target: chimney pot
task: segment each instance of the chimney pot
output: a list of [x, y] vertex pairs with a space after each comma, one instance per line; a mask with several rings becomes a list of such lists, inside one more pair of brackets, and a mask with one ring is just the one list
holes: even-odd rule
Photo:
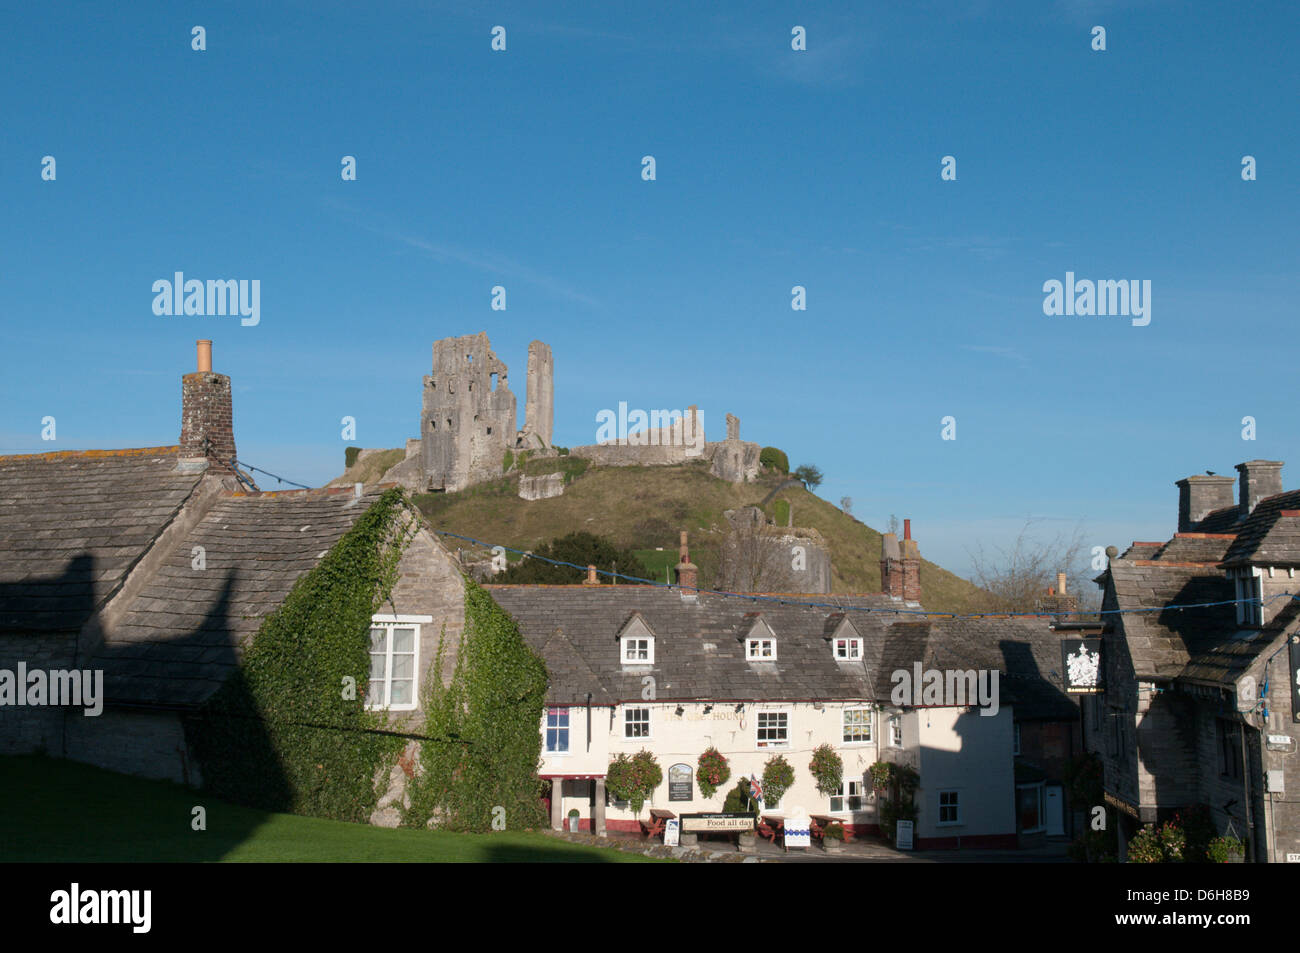
[[587, 569], [587, 577], [583, 585], [595, 586], [600, 584], [597, 575], [597, 569], [595, 565], [588, 564]]
[[909, 540], [912, 538], [911, 533], [910, 518], [904, 520], [904, 539]]
[[211, 372], [212, 368], [212, 340], [197, 340], [196, 345], [197, 372]]
[[1057, 576], [1057, 582], [1056, 591], [1061, 595], [1065, 595], [1067, 586], [1066, 573], [1058, 571]]

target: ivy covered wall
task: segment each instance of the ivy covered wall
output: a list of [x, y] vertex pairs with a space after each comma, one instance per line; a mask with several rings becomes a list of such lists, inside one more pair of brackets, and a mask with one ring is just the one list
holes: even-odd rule
[[467, 580], [465, 598], [465, 627], [460, 639], [451, 683], [444, 686], [442, 669], [449, 647], [444, 636], [425, 695], [426, 723], [421, 744], [420, 768], [409, 784], [410, 804], [402, 820], [412, 827], [429, 825], [461, 832], [532, 828], [546, 825], [538, 774], [541, 744], [540, 726], [548, 679], [544, 662], [525, 642], [514, 620], [478, 585]]

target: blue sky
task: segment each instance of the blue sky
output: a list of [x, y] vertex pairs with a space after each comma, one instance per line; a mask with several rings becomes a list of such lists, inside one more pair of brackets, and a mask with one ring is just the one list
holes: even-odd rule
[[[555, 441], [568, 446], [594, 442], [599, 409], [701, 407], [710, 439], [721, 437], [725, 412], [740, 416], [743, 436], [822, 467], [824, 498], [852, 497], [854, 514], [876, 528], [909, 515], [924, 556], [964, 573], [972, 550], [1006, 545], [1031, 516], [1042, 534], [1081, 527], [1089, 546], [1167, 537], [1175, 527], [1177, 478], [1259, 457], [1300, 462], [1294, 365], [1300, 160], [1300, 13], [1293, 3], [610, 3], [275, 3], [57, 4], [0, 13], [0, 204], [0, 453], [167, 444], [179, 437], [179, 375], [192, 369], [195, 338], [214, 339], [214, 368], [233, 377], [236, 438], [244, 461], [315, 486], [341, 472], [340, 418], [355, 416], [359, 446], [391, 447], [418, 433], [420, 386], [436, 338], [485, 330], [510, 368], [522, 415], [527, 342], [545, 339], [556, 355]], [[178, 270], [190, 277], [260, 279], [261, 320], [153, 315], [151, 283]], [[1151, 319], [1044, 316], [1042, 284], [1069, 271], [1082, 278], [1151, 280]], [[508, 311], [490, 310], [490, 288], [507, 287]], [[1256, 156], [1258, 181], [1241, 181], [1241, 156]], [[791, 311], [792, 286], [807, 287], [808, 311]], [[793, 25], [807, 28], [807, 52], [789, 49]], [[341, 156], [357, 157], [357, 181], [340, 179]], [[942, 156], [957, 158], [957, 181], [940, 181]], [[39, 439], [44, 415], [57, 418], [57, 442]], [[1107, 51], [1091, 50], [1091, 26], [1107, 28]], [[656, 156], [657, 181], [641, 181], [641, 158]], [[490, 30], [506, 27], [507, 51], [492, 52]], [[1258, 440], [1240, 439], [1244, 415], [1257, 418]], [[943, 416], [957, 418], [957, 440], [940, 439]], [[207, 51], [191, 50], [193, 25], [206, 28]], [[41, 181], [44, 155], [56, 157], [57, 180]]]

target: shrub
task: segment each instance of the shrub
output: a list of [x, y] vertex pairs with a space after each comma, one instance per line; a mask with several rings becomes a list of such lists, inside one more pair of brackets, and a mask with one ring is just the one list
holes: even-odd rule
[[606, 782], [609, 792], [615, 799], [630, 802], [634, 815], [638, 815], [645, 802], [662, 781], [662, 771], [652, 753], [644, 749], [630, 758], [623, 752], [608, 766]]
[[361, 448], [354, 446], [350, 446], [345, 449], [345, 467], [350, 468], [355, 464], [360, 452]]
[[514, 463], [514, 453], [510, 449], [504, 450], [503, 463], [503, 471], [509, 471], [512, 467]]
[[[534, 551], [534, 555], [574, 565], [556, 565], [537, 559], [525, 558], [509, 567], [493, 580], [500, 583], [563, 584], [578, 584], [586, 578], [586, 570], [574, 567], [594, 565], [602, 571], [617, 572], [621, 575], [645, 578], [651, 574], [632, 550], [619, 548], [608, 539], [581, 530], [541, 545]], [[617, 580], [625, 584], [627, 580]]]
[[833, 821], [824, 828], [823, 837], [829, 840], [842, 841], [845, 839], [845, 830], [842, 822], [838, 821]]
[[764, 467], [770, 467], [782, 473], [789, 473], [788, 457], [783, 450], [773, 447], [763, 447], [760, 453], [760, 465]]
[[817, 790], [823, 795], [830, 796], [837, 793], [843, 781], [843, 760], [829, 744], [822, 744], [815, 749], [808, 769], [816, 781]]
[[759, 814], [759, 803], [750, 796], [750, 781], [746, 778], [741, 778], [728, 794], [721, 809], [723, 813], [747, 813]]
[[762, 778], [764, 804], [778, 804], [785, 793], [794, 784], [794, 772], [792, 767], [782, 755], [773, 755], [765, 765]]
[[1128, 863], [1158, 863], [1164, 861], [1164, 855], [1160, 842], [1159, 836], [1151, 825], [1147, 825], [1128, 842], [1127, 859]]
[[730, 769], [727, 759], [714, 748], [710, 747], [699, 757], [696, 775], [697, 783], [704, 798], [710, 798], [715, 794], [717, 789], [726, 783], [730, 777]]

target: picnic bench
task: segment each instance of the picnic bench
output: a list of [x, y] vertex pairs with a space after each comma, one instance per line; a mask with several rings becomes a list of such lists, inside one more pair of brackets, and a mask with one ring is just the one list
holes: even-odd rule
[[[820, 841], [824, 838], [826, 827], [834, 823], [839, 823], [843, 827], [843, 820], [832, 815], [824, 814], [816, 814], [811, 816], [811, 833], [814, 838]], [[845, 839], [848, 840], [848, 833], [846, 828], [845, 833]]]
[[783, 815], [768, 814], [760, 817], [757, 829], [759, 835], [765, 837], [774, 845], [776, 837], [784, 835], [784, 819]]
[[667, 821], [676, 818], [676, 813], [663, 809], [653, 809], [649, 811], [650, 821], [641, 821], [640, 825], [645, 836], [652, 837], [662, 834]]

